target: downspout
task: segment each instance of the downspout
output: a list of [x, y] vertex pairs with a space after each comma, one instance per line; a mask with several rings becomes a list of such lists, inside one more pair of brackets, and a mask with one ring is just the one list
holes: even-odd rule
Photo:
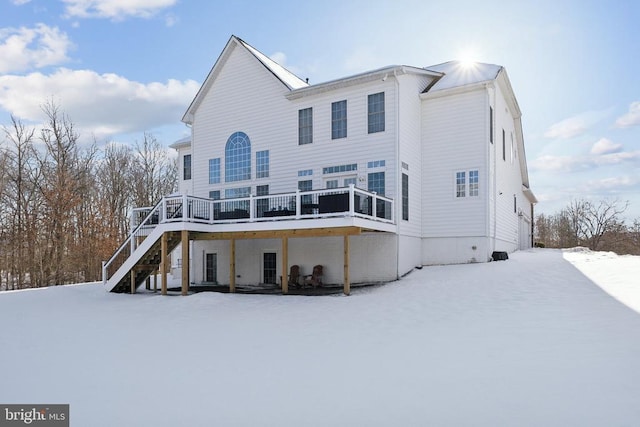
[[[494, 108], [493, 121], [493, 153], [493, 199], [493, 215], [491, 219], [493, 220], [493, 226], [492, 247], [491, 251], [492, 253], [496, 250], [497, 228], [497, 200], [498, 196], [497, 185], [498, 178], [497, 167], [497, 156], [496, 152], [497, 142], [497, 131], [498, 127], [496, 125], [498, 113], [497, 108]], [[493, 89], [494, 107], [497, 105], [495, 86]]]

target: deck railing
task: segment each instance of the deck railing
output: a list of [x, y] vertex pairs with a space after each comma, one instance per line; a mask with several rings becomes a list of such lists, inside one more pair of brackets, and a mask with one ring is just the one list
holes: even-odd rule
[[218, 200], [182, 195], [165, 196], [154, 206], [133, 209], [131, 217], [131, 233], [109, 260], [103, 263], [103, 278], [104, 282], [115, 273], [135, 250], [138, 245], [159, 224], [174, 222], [187, 222], [215, 224], [246, 222], [275, 221], [298, 219], [316, 219], [343, 216], [359, 217], [387, 223], [394, 223], [393, 200], [355, 187], [352, 185], [340, 188], [305, 191], [298, 191], [291, 193]]

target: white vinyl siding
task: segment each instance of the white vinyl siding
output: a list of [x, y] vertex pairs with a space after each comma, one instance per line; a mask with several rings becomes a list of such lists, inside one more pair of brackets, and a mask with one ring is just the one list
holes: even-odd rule
[[[486, 198], [478, 197], [469, 197], [469, 170], [477, 171], [480, 177], [486, 175], [487, 152], [486, 138], [487, 116], [486, 97], [483, 90], [476, 91], [423, 101], [423, 132], [422, 139], [425, 152], [430, 154], [424, 156], [422, 197], [423, 217], [423, 237], [486, 236], [487, 206]], [[459, 196], [461, 192], [464, 192], [464, 200]], [[458, 178], [456, 172], [462, 173]], [[456, 188], [463, 183], [464, 187]]]

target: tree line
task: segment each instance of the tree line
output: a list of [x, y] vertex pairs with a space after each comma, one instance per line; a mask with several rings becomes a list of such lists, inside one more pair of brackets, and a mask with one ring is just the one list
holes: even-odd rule
[[12, 115], [10, 125], [3, 127], [4, 138], [0, 140], [0, 290], [8, 290], [100, 280], [102, 260], [107, 260], [126, 237], [129, 230], [129, 212], [132, 207], [154, 205], [162, 196], [177, 191], [177, 163], [151, 133], [145, 133], [141, 142], [136, 142], [134, 146], [107, 144], [99, 149], [95, 140], [88, 146], [79, 143], [79, 136], [70, 118], [52, 101], [41, 106], [47, 120], [41, 129], [27, 126]]
[[640, 219], [636, 219], [630, 224], [626, 224], [622, 216], [629, 206], [629, 201], [611, 200], [592, 201], [583, 199], [573, 200], [561, 211], [551, 215], [540, 214], [536, 216], [534, 225], [536, 247], [565, 248], [583, 246], [595, 251], [610, 251], [620, 254], [627, 254], [640, 255]]

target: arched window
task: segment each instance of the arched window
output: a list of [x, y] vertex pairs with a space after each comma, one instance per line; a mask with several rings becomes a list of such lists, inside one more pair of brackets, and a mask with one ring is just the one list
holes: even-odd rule
[[231, 135], [227, 141], [225, 149], [225, 182], [231, 182], [251, 179], [251, 146], [249, 138], [244, 132], [236, 132]]

